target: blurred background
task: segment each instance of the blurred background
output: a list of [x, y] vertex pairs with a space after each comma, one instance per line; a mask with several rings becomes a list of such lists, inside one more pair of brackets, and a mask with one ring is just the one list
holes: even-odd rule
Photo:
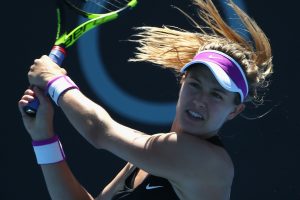
[[[300, 137], [298, 91], [300, 86], [296, 82], [299, 73], [298, 48], [300, 44], [298, 35], [299, 17], [297, 2], [290, 0], [281, 1], [263, 0], [235, 1], [245, 8], [247, 12], [262, 28], [271, 41], [274, 59], [274, 72], [264, 105], [257, 109], [250, 107], [245, 111], [244, 116], [257, 119], [251, 120], [240, 117], [226, 125], [220, 133], [235, 165], [235, 176], [231, 196], [231, 200], [263, 200], [267, 199], [278, 200], [300, 200], [300, 163], [299, 158], [300, 152], [299, 141]], [[144, 25], [151, 26], [173, 25], [192, 31], [196, 31], [189, 21], [177, 10], [170, 6], [174, 5], [189, 13], [196, 19], [194, 8], [189, 0], [140, 0], [138, 7], [126, 18], [121, 18], [90, 32], [75, 45], [68, 50], [67, 58], [63, 64], [72, 78], [86, 95], [96, 102], [104, 106], [117, 121], [150, 134], [169, 131], [179, 87], [177, 79], [171, 72], [146, 63], [127, 63], [128, 59], [133, 56], [135, 44], [127, 41], [133, 33], [138, 33], [132, 28]], [[30, 139], [23, 126], [17, 106], [17, 102], [28, 86], [27, 72], [34, 59], [50, 52], [56, 32], [56, 19], [53, 2], [33, 0], [30, 1], [6, 2], [1, 12], [2, 20], [1, 36], [2, 40], [2, 57], [1, 100], [3, 114], [1, 122], [2, 131], [0, 143], [0, 178], [1, 182], [0, 193], [0, 200], [31, 199], [50, 199], [39, 167], [36, 163]], [[93, 196], [97, 195], [126, 162], [106, 151], [94, 149], [70, 125], [60, 110], [56, 107], [55, 129], [61, 138], [70, 168], [81, 183]], [[214, 0], [224, 17], [231, 19], [235, 27], [236, 16], [229, 16], [223, 0]], [[163, 113], [154, 118], [158, 112]], [[270, 110], [268, 114], [258, 118]], [[154, 105], [158, 109], [152, 109]]]

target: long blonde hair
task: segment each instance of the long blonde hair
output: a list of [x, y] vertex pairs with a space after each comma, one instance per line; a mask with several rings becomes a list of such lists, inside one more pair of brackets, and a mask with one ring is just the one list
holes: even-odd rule
[[175, 27], [170, 26], [156, 27], [151, 27], [147, 26], [136, 28], [140, 32], [134, 36], [138, 37], [134, 41], [139, 44], [135, 57], [130, 59], [130, 61], [143, 61], [150, 62], [165, 68], [170, 68], [179, 73], [182, 66], [193, 59], [197, 52], [208, 49], [221, 51], [233, 57], [242, 67], [247, 77], [249, 88], [249, 94], [246, 100], [261, 104], [263, 101], [263, 96], [258, 92], [262, 89], [268, 86], [267, 78], [273, 71], [271, 47], [268, 39], [262, 30], [253, 19], [252, 19], [231, 0], [227, 4], [232, 7], [235, 12], [238, 16], [251, 37], [253, 41], [249, 41], [234, 30], [223, 20], [214, 4], [211, 0], [192, 0], [195, 5], [198, 9], [198, 14], [200, 18], [208, 27], [202, 26], [185, 13], [184, 14], [189, 17], [196, 26], [197, 32], [191, 32]]

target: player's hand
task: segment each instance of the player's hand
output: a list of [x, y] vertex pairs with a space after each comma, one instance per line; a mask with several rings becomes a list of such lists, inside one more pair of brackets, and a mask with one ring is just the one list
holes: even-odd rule
[[28, 78], [31, 85], [34, 85], [39, 87], [40, 88], [45, 89], [47, 85], [48, 81], [49, 81], [54, 78], [61, 75], [66, 75], [66, 70], [60, 67], [47, 56], [43, 55], [41, 58], [37, 59], [34, 60], [34, 64], [30, 67], [30, 69], [28, 73]]
[[[34, 87], [32, 91], [32, 89], [27, 89], [21, 99], [19, 100], [18, 105], [19, 109], [21, 113], [24, 125], [26, 129], [30, 135], [33, 141], [34, 140], [42, 140], [50, 138], [54, 135], [53, 126], [53, 120], [54, 110], [51, 102], [49, 98], [44, 94], [42, 90], [41, 90], [36, 87]], [[36, 117], [31, 117], [26, 114], [23, 109], [23, 107], [27, 105], [30, 101], [34, 99], [34, 96], [38, 98], [40, 102], [39, 108], [36, 114]]]

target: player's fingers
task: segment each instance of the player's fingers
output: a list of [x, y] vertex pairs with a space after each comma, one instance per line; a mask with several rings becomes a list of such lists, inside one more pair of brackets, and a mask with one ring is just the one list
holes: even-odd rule
[[30, 89], [25, 90], [24, 95], [29, 95], [34, 96], [35, 94], [33, 90], [29, 88]]
[[18, 106], [19, 110], [23, 118], [26, 117], [27, 117], [27, 115], [24, 110], [24, 108], [27, 104], [28, 106], [29, 101], [24, 98], [23, 97], [20, 101], [19, 99]]
[[62, 74], [66, 75], [67, 73], [67, 72], [64, 68], [60, 68], [60, 70], [62, 73]]
[[32, 95], [26, 95], [26, 94], [22, 96], [21, 100], [24, 100], [29, 102], [33, 100], [34, 100], [34, 96]]

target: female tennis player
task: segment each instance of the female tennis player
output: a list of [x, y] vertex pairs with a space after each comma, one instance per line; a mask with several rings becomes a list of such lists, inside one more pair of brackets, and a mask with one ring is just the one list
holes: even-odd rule
[[[191, 32], [173, 27], [140, 27], [137, 41], [140, 45], [137, 54], [131, 61], [145, 61], [154, 63], [182, 74], [181, 85], [173, 123], [168, 133], [159, 133], [152, 135], [127, 127], [115, 121], [104, 108], [87, 98], [67, 75], [65, 70], [54, 63], [47, 55], [35, 60], [28, 74], [30, 84], [36, 87], [27, 90], [19, 102], [19, 106], [25, 126], [31, 137], [38, 164], [41, 166], [50, 196], [54, 199], [94, 199], [75, 178], [66, 162], [61, 144], [53, 129], [53, 109], [49, 98], [45, 94], [45, 90], [52, 99], [63, 111], [71, 123], [86, 140], [98, 149], [104, 149], [129, 162], [100, 193], [95, 199], [108, 200], [151, 200], [155, 199], [174, 200], [221, 200], [230, 199], [231, 188], [234, 175], [234, 167], [230, 156], [222, 144], [218, 134], [224, 123], [233, 119], [243, 111], [247, 102], [262, 103], [262, 97], [259, 92], [267, 85], [267, 78], [272, 72], [272, 58], [270, 44], [264, 33], [252, 19], [230, 0], [230, 4], [241, 20], [251, 36], [252, 42], [246, 40], [226, 24], [211, 0], [193, 0], [200, 12], [200, 17], [206, 24], [208, 29], [196, 24], [199, 32]], [[25, 114], [22, 108], [32, 100], [35, 94], [40, 101], [40, 105], [35, 119]]]

